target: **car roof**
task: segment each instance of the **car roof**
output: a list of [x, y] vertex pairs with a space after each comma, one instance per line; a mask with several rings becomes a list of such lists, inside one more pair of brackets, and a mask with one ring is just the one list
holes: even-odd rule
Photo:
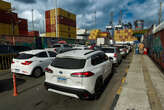
[[86, 50], [73, 50], [71, 51], [65, 52], [61, 54], [59, 54], [55, 57], [62, 58], [73, 58], [82, 59], [86, 59], [97, 53], [101, 52], [103, 51]]
[[43, 49], [33, 49], [35, 50], [24, 51], [19, 53], [33, 54], [33, 55], [47, 50]]
[[118, 47], [101, 47], [106, 49], [110, 48], [108, 49], [114, 49]]

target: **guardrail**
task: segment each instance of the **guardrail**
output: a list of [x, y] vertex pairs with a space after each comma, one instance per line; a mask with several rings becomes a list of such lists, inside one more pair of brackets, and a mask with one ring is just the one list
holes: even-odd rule
[[0, 71], [5, 70], [11, 69], [10, 68], [12, 60], [16, 55], [17, 54], [0, 54]]

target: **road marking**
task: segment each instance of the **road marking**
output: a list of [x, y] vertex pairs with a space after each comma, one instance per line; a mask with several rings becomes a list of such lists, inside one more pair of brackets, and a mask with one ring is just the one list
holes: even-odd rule
[[152, 81], [147, 68], [146, 64], [145, 64], [143, 56], [142, 55], [141, 62], [143, 70], [144, 79], [147, 89], [147, 93], [150, 105], [152, 110], [162, 110], [162, 106], [159, 98], [157, 94], [157, 92], [154, 86], [153, 85]]

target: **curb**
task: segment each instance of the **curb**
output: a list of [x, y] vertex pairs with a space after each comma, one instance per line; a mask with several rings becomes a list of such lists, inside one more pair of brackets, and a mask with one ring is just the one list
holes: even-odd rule
[[122, 87], [124, 84], [125, 83], [128, 70], [128, 69], [125, 70], [125, 74], [122, 78], [121, 81], [121, 85], [117, 91], [117, 92], [114, 99], [111, 107], [110, 110], [114, 110], [115, 107], [119, 99], [120, 95], [122, 91]]

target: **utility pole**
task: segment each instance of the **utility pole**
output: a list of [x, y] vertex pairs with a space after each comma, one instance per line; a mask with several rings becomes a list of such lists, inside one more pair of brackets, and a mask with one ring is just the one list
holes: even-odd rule
[[56, 20], [55, 18], [56, 22], [56, 37], [60, 37], [58, 35], [58, 25], [57, 27], [58, 22], [58, 18], [56, 17], [58, 17], [57, 13], [58, 15], [57, 8], [57, 0], [55, 0], [56, 10], [55, 9], [55, 14]]
[[113, 27], [113, 10], [110, 14], [110, 20], [109, 25]]
[[97, 28], [96, 21], [96, 9], [95, 12], [95, 28]]
[[122, 25], [122, 11], [120, 9], [119, 21], [119, 25]]
[[33, 12], [34, 10], [32, 8], [32, 28], [34, 32], [34, 27], [33, 16]]
[[162, 2], [160, 2], [160, 6], [159, 15], [159, 25], [161, 23], [162, 19]]

